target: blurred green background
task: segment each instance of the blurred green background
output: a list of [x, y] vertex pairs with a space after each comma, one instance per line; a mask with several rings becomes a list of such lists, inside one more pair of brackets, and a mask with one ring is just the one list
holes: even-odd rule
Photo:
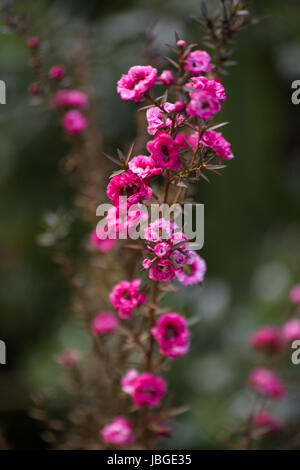
[[[197, 320], [193, 331], [192, 350], [187, 360], [179, 360], [174, 365], [170, 379], [176, 405], [188, 403], [192, 410], [179, 418], [173, 437], [164, 444], [172, 448], [219, 448], [224, 430], [247, 415], [251, 401], [246, 385], [249, 369], [262, 361], [247, 347], [247, 335], [260, 325], [284, 322], [288, 311], [287, 295], [291, 286], [300, 280], [300, 136], [300, 108], [291, 103], [291, 82], [300, 78], [300, 3], [296, 0], [253, 0], [250, 4], [251, 13], [260, 22], [245, 29], [239, 37], [235, 57], [239, 62], [224, 79], [228, 99], [218, 120], [230, 121], [223, 134], [231, 142], [235, 157], [221, 176], [213, 176], [210, 184], [199, 182], [196, 199], [205, 204], [205, 246], [201, 253], [209, 263], [205, 286], [183, 290], [166, 302]], [[51, 258], [51, 250], [37, 246], [36, 239], [41, 230], [41, 220], [45, 210], [71, 209], [72, 190], [58, 171], [58, 161], [68, 151], [55, 118], [28, 96], [27, 89], [34, 76], [28, 66], [29, 54], [22, 40], [2, 26], [0, 42], [0, 79], [7, 83], [7, 105], [0, 105], [0, 213], [1, 221], [0, 244], [0, 299], [1, 311], [0, 338], [7, 343], [7, 366], [0, 366], [0, 426], [13, 448], [44, 448], [38, 423], [27, 415], [32, 394], [46, 386], [58, 395], [53, 405], [56, 414], [63, 415], [66, 400], [61, 388], [61, 374], [54, 358], [65, 347], [85, 347], [87, 340], [84, 332], [70, 320], [69, 291]], [[91, 45], [93, 57], [92, 81], [97, 94], [95, 103], [108, 151], [135, 139], [135, 106], [121, 102], [115, 90], [116, 80], [131, 66], [142, 61], [144, 32], [154, 26], [155, 46], [164, 56], [168, 53], [164, 43], [173, 43], [175, 30], [187, 41], [201, 44], [201, 29], [190, 17], [201, 11], [197, 0], [86, 1], [74, 0], [47, 1], [19, 2], [27, 13], [35, 33], [51, 43], [49, 63], [63, 62], [77, 41], [87, 41]], [[290, 383], [290, 394], [280, 405], [276, 405], [278, 416], [291, 425], [300, 425], [300, 368], [286, 364], [281, 375]]]

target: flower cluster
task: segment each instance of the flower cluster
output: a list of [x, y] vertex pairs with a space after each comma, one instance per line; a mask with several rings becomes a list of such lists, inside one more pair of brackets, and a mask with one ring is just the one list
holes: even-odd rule
[[[226, 95], [223, 85], [214, 75], [214, 66], [208, 53], [200, 49], [194, 50], [182, 40], [177, 40], [177, 74], [165, 68], [161, 72], [149, 65], [131, 67], [127, 74], [123, 74], [117, 84], [117, 91], [123, 101], [145, 102], [147, 129], [150, 138], [145, 146], [146, 150], [134, 155], [132, 147], [126, 158], [119, 152], [121, 168], [111, 177], [107, 187], [107, 195], [113, 205], [90, 238], [94, 247], [104, 252], [112, 248], [117, 239], [127, 238], [135, 224], [148, 220], [148, 215], [143, 212], [141, 203], [150, 204], [154, 200], [167, 205], [186, 202], [188, 184], [203, 177], [203, 171], [218, 169], [220, 160], [229, 160], [233, 158], [230, 145], [220, 132], [215, 132], [209, 121], [220, 111]], [[147, 283], [142, 287], [141, 280], [122, 281], [115, 285], [109, 295], [109, 299], [122, 322], [120, 333], [125, 331], [128, 339], [127, 348], [135, 347], [145, 360], [142, 371], [130, 368], [121, 379], [121, 390], [130, 396], [136, 410], [143, 408], [156, 408], [162, 406], [162, 400], [167, 391], [167, 381], [156, 373], [162, 370], [162, 362], [167, 359], [175, 360], [188, 353], [190, 345], [190, 333], [187, 319], [178, 313], [161, 311], [158, 305], [158, 294], [165, 284], [176, 280], [187, 287], [204, 281], [206, 270], [206, 261], [191, 249], [186, 233], [174, 221], [162, 216], [143, 226], [142, 241], [137, 246], [144, 254], [141, 265], [147, 273], [151, 283], [151, 297], [145, 294], [149, 288]], [[102, 430], [102, 437], [105, 442], [117, 445], [129, 445], [131, 437], [131, 425], [123, 418], [117, 418]], [[170, 434], [169, 427], [156, 415], [148, 415], [144, 424], [146, 434], [151, 432], [153, 437]], [[93, 320], [92, 329], [94, 334], [105, 334], [117, 328], [116, 320], [102, 312]], [[63, 108], [69, 107], [70, 96], [58, 95], [57, 99]], [[166, 87], [165, 93], [160, 98], [156, 98], [155, 87]], [[215, 165], [211, 164], [212, 159], [216, 159]], [[142, 320], [147, 315], [147, 322]]]
[[[285, 353], [289, 353], [291, 343], [295, 340], [300, 340], [300, 319], [296, 316], [300, 313], [297, 307], [300, 305], [299, 284], [290, 289], [289, 298], [294, 308], [293, 317], [288, 319], [282, 326], [264, 326], [256, 331], [250, 336], [249, 341], [250, 346], [256, 350], [264, 354], [266, 358], [271, 360], [270, 366], [274, 365], [274, 360], [278, 361]], [[271, 368], [262, 367], [258, 367], [250, 373], [249, 381], [252, 388], [261, 395], [268, 398], [278, 400], [282, 399], [287, 394], [287, 387]], [[265, 410], [263, 410], [253, 415], [252, 424], [254, 428], [262, 428], [266, 431], [279, 432], [283, 426], [272, 414]]]

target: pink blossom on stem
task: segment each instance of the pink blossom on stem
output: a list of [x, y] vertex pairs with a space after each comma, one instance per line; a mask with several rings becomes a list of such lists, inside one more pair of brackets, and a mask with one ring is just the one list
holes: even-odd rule
[[34, 82], [30, 84], [28, 88], [29, 93], [35, 95], [40, 93], [41, 89], [40, 84], [38, 82]]
[[215, 153], [218, 158], [226, 160], [230, 160], [234, 158], [234, 156], [231, 150], [231, 146], [229, 142], [221, 135], [223, 134], [213, 131], [206, 131], [203, 135], [201, 139], [201, 144], [212, 149]]
[[177, 42], [177, 46], [181, 48], [184, 48], [186, 45], [186, 41], [182, 40], [178, 40]]
[[282, 332], [282, 337], [284, 341], [289, 342], [296, 340], [300, 340], [300, 320], [295, 318], [290, 320], [283, 325]]
[[290, 301], [294, 304], [300, 303], [300, 284], [296, 284], [290, 291], [289, 296]]
[[82, 133], [87, 126], [88, 122], [86, 118], [80, 111], [76, 110], [69, 110], [65, 115], [63, 119], [63, 127], [64, 129], [68, 134], [75, 135]]
[[154, 252], [157, 257], [160, 258], [168, 258], [171, 252], [171, 248], [169, 243], [165, 242], [161, 242], [157, 244], [156, 244], [154, 248]]
[[108, 311], [100, 311], [94, 318], [92, 322], [91, 329], [92, 333], [95, 335], [112, 334], [117, 329], [119, 325], [119, 321], [118, 319], [112, 312]]
[[160, 218], [150, 224], [145, 230], [144, 234], [144, 238], [148, 241], [157, 243], [166, 240], [171, 239], [172, 234], [173, 234], [175, 229], [178, 228], [174, 221]]
[[141, 279], [136, 279], [131, 282], [129, 281], [123, 281], [115, 285], [110, 294], [109, 295], [109, 299], [118, 313], [121, 319], [127, 319], [131, 318], [132, 311], [139, 306], [145, 303], [146, 297], [144, 294], [139, 292], [141, 284]]
[[132, 431], [133, 426], [132, 423], [121, 416], [115, 418], [112, 422], [108, 424], [102, 429], [101, 434], [102, 439], [105, 443], [112, 444], [117, 446], [128, 445], [135, 443], [135, 437]]
[[[161, 108], [154, 106], [148, 109], [147, 108], [146, 117], [148, 122], [148, 126], [147, 131], [150, 135], [155, 135], [158, 130], [166, 128], [172, 128], [173, 122], [171, 118], [166, 116], [167, 114], [175, 112], [177, 113], [184, 110], [185, 104], [179, 101], [174, 104], [168, 102], [164, 103], [163, 107], [165, 114]], [[184, 116], [181, 114], [175, 116], [175, 127], [179, 125], [184, 120]]]
[[173, 139], [171, 135], [164, 131], [160, 131], [162, 132], [157, 133], [154, 140], [148, 142], [147, 146], [147, 150], [151, 153], [151, 155], [155, 161], [157, 166], [163, 168], [163, 169], [176, 170], [180, 168], [182, 164], [179, 158], [179, 152], [180, 148], [177, 142]]
[[186, 85], [187, 88], [191, 88], [194, 90], [201, 90], [209, 92], [219, 101], [222, 102], [226, 100], [226, 96], [225, 89], [221, 82], [213, 79], [208, 79], [207, 77], [201, 76], [203, 77], [191, 77], [190, 81]]
[[109, 238], [109, 237], [106, 232], [103, 231], [102, 237], [99, 230], [100, 229], [96, 229], [91, 233], [90, 240], [91, 244], [93, 247], [101, 252], [106, 253], [112, 250], [114, 247], [116, 243], [116, 239], [112, 238]]
[[58, 91], [55, 96], [55, 106], [58, 107], [70, 107], [75, 108], [84, 109], [87, 107], [88, 103], [88, 99], [87, 94], [79, 90], [68, 90], [64, 89]]
[[121, 174], [114, 176], [110, 181], [107, 188], [107, 194], [108, 196], [116, 207], [120, 206], [119, 205], [119, 197], [127, 197], [127, 202], [128, 206], [135, 204], [143, 200], [148, 200], [151, 198], [152, 192], [151, 188], [144, 182], [144, 180], [130, 170], [128, 170]]
[[192, 75], [197, 76], [202, 74], [203, 73], [207, 73], [211, 71], [212, 69], [211, 62], [210, 64], [211, 59], [210, 55], [205, 51], [201, 50], [197, 50], [189, 53], [185, 62], [184, 65], [185, 70], [191, 74]]
[[184, 265], [179, 268], [176, 272], [176, 277], [183, 285], [187, 286], [197, 284], [203, 281], [205, 276], [206, 270], [207, 269], [205, 260], [198, 255], [197, 253], [190, 251], [188, 253], [189, 257], [187, 257]]
[[38, 47], [40, 43], [40, 39], [37, 37], [29, 37], [27, 41], [27, 45], [28, 47], [33, 49]]
[[280, 334], [277, 328], [270, 326], [266, 326], [254, 332], [250, 338], [250, 342], [251, 346], [255, 348], [263, 351], [267, 353], [274, 353], [279, 352], [282, 348], [283, 344], [281, 339]]
[[267, 431], [274, 432], [276, 433], [281, 431], [283, 427], [282, 423], [278, 420], [270, 413], [267, 411], [261, 411], [256, 413], [253, 417], [253, 426], [256, 428], [263, 428]]
[[135, 66], [130, 68], [127, 74], [123, 74], [121, 78], [117, 84], [117, 91], [120, 95], [121, 99], [125, 101], [133, 100], [139, 102], [144, 95], [154, 86], [157, 80], [157, 70], [150, 66]]
[[285, 385], [283, 383], [271, 370], [264, 368], [256, 368], [251, 372], [249, 380], [252, 387], [257, 391], [263, 395], [267, 396], [274, 399], [281, 399], [286, 393]]
[[156, 326], [151, 329], [151, 332], [159, 344], [160, 353], [172, 359], [176, 359], [180, 356], [187, 354], [189, 347], [189, 336], [190, 334], [187, 325], [186, 319], [177, 313], [165, 313], [157, 320]]
[[63, 65], [55, 65], [51, 67], [49, 71], [49, 78], [50, 78], [54, 80], [61, 80], [65, 75], [65, 69]]
[[146, 406], [151, 408], [154, 407], [158, 407], [161, 405], [161, 401], [167, 390], [167, 384], [165, 380], [161, 377], [159, 377], [147, 372], [143, 373], [135, 380], [133, 393], [132, 395], [134, 404], [139, 407], [143, 407]]
[[156, 281], [163, 282], [170, 282], [174, 280], [175, 276], [175, 268], [171, 261], [167, 259], [161, 259], [158, 263], [154, 263], [154, 266], [149, 269], [149, 278]]
[[162, 170], [159, 168], [157, 168], [154, 160], [151, 156], [139, 155], [140, 156], [133, 157], [129, 162], [129, 169], [134, 173], [138, 175], [139, 177], [143, 179], [157, 175], [162, 173]]
[[196, 116], [205, 121], [211, 120], [214, 115], [220, 112], [221, 108], [220, 104], [217, 98], [213, 94], [208, 91], [202, 90], [191, 92], [190, 95], [191, 99], [187, 107], [187, 112], [190, 117], [194, 117]]
[[170, 85], [174, 82], [174, 78], [172, 72], [169, 70], [164, 70], [158, 78], [159, 79], [157, 80], [165, 85], [169, 86]]
[[130, 395], [132, 395], [134, 390], [134, 386], [137, 378], [138, 378], [139, 374], [137, 370], [135, 369], [131, 369], [126, 372], [126, 374], [122, 377], [121, 381], [121, 385], [122, 391]]

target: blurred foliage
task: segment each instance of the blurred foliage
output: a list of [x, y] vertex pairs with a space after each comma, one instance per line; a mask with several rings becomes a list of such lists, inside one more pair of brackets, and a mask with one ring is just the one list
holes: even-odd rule
[[[300, 280], [300, 169], [300, 109], [291, 103], [291, 81], [300, 78], [300, 41], [299, 20], [300, 6], [298, 0], [253, 0], [250, 4], [251, 13], [259, 22], [243, 32], [239, 38], [235, 58], [239, 63], [224, 80], [228, 98], [219, 120], [231, 121], [223, 133], [231, 142], [236, 157], [222, 175], [213, 177], [210, 184], [201, 181], [197, 190], [197, 200], [205, 203], [205, 245], [202, 253], [208, 264], [208, 276], [204, 286], [183, 290], [167, 299], [168, 305], [187, 314], [195, 321], [191, 355], [175, 363], [170, 378], [176, 405], [188, 403], [193, 411], [180, 417], [173, 438], [164, 445], [181, 448], [218, 448], [226, 429], [247, 414], [252, 399], [245, 387], [250, 366], [261, 361], [247, 347], [247, 335], [263, 323], [280, 323], [288, 312], [287, 293], [292, 284]], [[67, 403], [62, 387], [62, 375], [54, 358], [64, 346], [85, 349], [88, 341], [85, 332], [75, 325], [71, 318], [68, 289], [51, 258], [51, 249], [38, 246], [36, 241], [43, 224], [43, 214], [48, 211], [70, 211], [72, 207], [72, 190], [58, 170], [58, 163], [67, 148], [55, 119], [27, 95], [27, 88], [33, 77], [28, 65], [29, 56], [25, 44], [2, 25], [0, 56], [0, 78], [7, 83], [7, 104], [0, 106], [0, 129], [1, 149], [0, 172], [0, 210], [2, 225], [0, 236], [0, 266], [1, 338], [7, 342], [8, 364], [0, 369], [0, 425], [14, 448], [44, 447], [36, 422], [27, 416], [32, 394], [44, 386], [55, 392], [53, 411], [58, 416], [63, 416]], [[95, 100], [107, 153], [127, 144], [135, 138], [135, 107], [119, 101], [114, 85], [120, 75], [135, 63], [147, 63], [145, 31], [155, 35], [154, 47], [166, 56], [165, 42], [173, 42], [175, 30], [188, 41], [201, 44], [201, 29], [190, 17], [200, 13], [200, 5], [196, 0], [106, 1], [89, 0], [29, 1], [16, 2], [27, 14], [34, 33], [49, 41], [50, 63], [67, 61], [71, 50], [83, 42], [91, 48], [93, 71], [92, 79], [96, 92]], [[291, 385], [289, 395], [278, 408], [278, 413], [285, 422], [300, 423], [300, 391]], [[297, 385], [296, 366], [286, 366], [283, 371], [284, 378]]]

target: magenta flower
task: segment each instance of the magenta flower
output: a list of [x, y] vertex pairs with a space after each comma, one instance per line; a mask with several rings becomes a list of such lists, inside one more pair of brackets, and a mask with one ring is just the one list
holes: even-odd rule
[[211, 71], [212, 67], [210, 63], [211, 59], [209, 54], [205, 51], [201, 50], [197, 50], [189, 53], [185, 62], [184, 65], [185, 70], [191, 74], [192, 75], [197, 76], [202, 74], [203, 73], [207, 73]]
[[161, 169], [156, 167], [154, 159], [150, 156], [141, 155], [134, 157], [129, 161], [129, 168], [132, 172], [136, 174], [141, 178], [143, 179], [157, 175], [162, 173]]
[[56, 93], [55, 100], [55, 106], [58, 107], [70, 107], [75, 108], [84, 109], [87, 107], [88, 103], [88, 99], [87, 94], [83, 92], [78, 90], [68, 90], [62, 89], [64, 90], [60, 90]]
[[121, 78], [117, 84], [117, 91], [120, 95], [121, 99], [125, 101], [133, 100], [139, 102], [144, 95], [154, 86], [157, 80], [157, 70], [150, 66], [135, 66], [130, 68], [127, 74], [123, 74]]
[[193, 251], [189, 251], [184, 265], [179, 268], [176, 272], [176, 277], [183, 285], [187, 286], [197, 284], [203, 281], [205, 276], [206, 270], [207, 269], [205, 260]]
[[99, 229], [95, 229], [91, 234], [90, 238], [90, 242], [92, 246], [96, 249], [101, 252], [106, 253], [112, 250], [114, 247], [116, 243], [116, 239], [112, 238], [110, 238], [107, 232], [103, 231], [103, 234]]
[[155, 327], [151, 329], [151, 332], [159, 344], [160, 353], [172, 359], [176, 359], [180, 356], [187, 354], [189, 347], [189, 336], [190, 334], [187, 325], [186, 319], [177, 313], [165, 313], [158, 320]]
[[121, 385], [122, 391], [130, 395], [132, 395], [134, 390], [135, 382], [139, 375], [138, 371], [135, 369], [131, 369], [126, 372], [126, 374], [122, 377], [121, 381]]
[[49, 78], [53, 79], [54, 80], [61, 80], [65, 75], [65, 70], [64, 66], [60, 65], [55, 65], [51, 67], [49, 71]]
[[40, 93], [41, 89], [40, 84], [38, 82], [34, 82], [30, 84], [28, 88], [29, 93], [35, 95]]
[[133, 393], [132, 395], [134, 404], [139, 407], [143, 407], [146, 406], [151, 408], [154, 407], [158, 407], [161, 405], [161, 401], [167, 390], [167, 384], [165, 380], [161, 377], [155, 376], [150, 373], [146, 372], [143, 373], [135, 380]]
[[213, 131], [206, 131], [203, 135], [201, 139], [201, 144], [212, 149], [218, 158], [226, 160], [230, 160], [234, 158], [234, 156], [231, 150], [231, 146], [229, 142], [221, 135], [223, 134]]
[[254, 389], [263, 395], [267, 396], [274, 399], [281, 399], [286, 393], [285, 385], [271, 370], [264, 368], [256, 368], [251, 372], [250, 377], [250, 383]]
[[135, 174], [131, 170], [127, 170], [127, 171], [121, 174], [117, 175], [113, 177], [108, 185], [107, 190], [107, 194], [115, 206], [118, 207], [119, 205], [119, 197], [127, 197], [127, 202], [128, 206], [135, 204], [143, 200], [148, 200], [151, 198], [152, 192], [151, 188], [144, 182], [142, 178]]
[[128, 445], [135, 443], [135, 437], [132, 432], [133, 427], [132, 423], [121, 416], [115, 418], [112, 422], [108, 424], [102, 429], [101, 434], [102, 439], [105, 443], [112, 444], [117, 446]]
[[261, 411], [256, 413], [253, 417], [253, 426], [256, 428], [262, 428], [268, 431], [277, 433], [281, 431], [283, 427], [282, 423], [273, 416], [272, 414], [267, 411]]
[[80, 111], [76, 110], [70, 110], [64, 115], [63, 122], [63, 127], [64, 129], [68, 134], [75, 135], [82, 133], [87, 126], [88, 122], [86, 118]]
[[165, 85], [169, 86], [170, 85], [174, 82], [174, 78], [172, 72], [169, 70], [164, 70], [158, 78], [158, 81]]
[[92, 322], [91, 329], [92, 333], [95, 335], [112, 334], [117, 329], [119, 325], [119, 321], [117, 317], [111, 312], [107, 311], [100, 311], [94, 318]]
[[220, 104], [217, 98], [213, 94], [208, 91], [202, 90], [198, 91], [192, 92], [190, 94], [191, 99], [187, 107], [187, 112], [190, 117], [194, 117], [196, 116], [205, 121], [211, 120], [214, 115], [220, 112], [221, 108]]
[[280, 334], [277, 328], [270, 326], [266, 326], [256, 331], [250, 338], [250, 343], [252, 347], [262, 350], [269, 353], [275, 353], [281, 350], [283, 345], [281, 339]]
[[290, 301], [294, 304], [300, 303], [300, 284], [296, 284], [290, 291], [289, 296]]
[[168, 258], [171, 253], [171, 248], [169, 243], [165, 242], [159, 242], [159, 243], [155, 245], [154, 250], [155, 255], [159, 258]]
[[109, 295], [109, 298], [114, 307], [118, 312], [119, 316], [123, 319], [127, 319], [131, 318], [132, 310], [145, 303], [146, 297], [144, 294], [139, 292], [141, 281], [140, 279], [136, 279], [131, 282], [129, 281], [123, 281], [115, 285], [113, 289]]
[[162, 132], [157, 133], [154, 140], [147, 142], [147, 149], [155, 161], [157, 166], [165, 169], [176, 170], [181, 167], [181, 162], [178, 156], [180, 148], [178, 144], [171, 136], [171, 135], [164, 131], [160, 131]]
[[300, 320], [298, 319], [291, 319], [283, 325], [282, 332], [282, 337], [284, 341], [289, 342], [296, 340], [300, 340]]
[[33, 49], [38, 47], [40, 43], [40, 39], [37, 37], [29, 37], [27, 41], [27, 45], [28, 47]]
[[154, 263], [154, 266], [149, 268], [149, 278], [156, 281], [163, 282], [170, 282], [174, 280], [175, 276], [175, 268], [171, 261], [167, 259], [163, 259], [158, 262], [159, 263]]
[[194, 90], [201, 90], [209, 92], [219, 101], [222, 102], [226, 100], [226, 95], [224, 86], [219, 81], [212, 79], [207, 79], [209, 78], [202, 76], [204, 77], [191, 77], [191, 81], [186, 84], [186, 87], [191, 88]]
[[[151, 135], [155, 135], [158, 130], [166, 128], [171, 128], [173, 124], [171, 117], [167, 117], [167, 114], [174, 112], [178, 113], [179, 112], [184, 110], [184, 104], [181, 102], [177, 102], [174, 104], [165, 101], [163, 107], [165, 114], [161, 108], [155, 106], [148, 109], [146, 113], [148, 124], [147, 132]], [[176, 115], [175, 123], [175, 127], [179, 125], [184, 120], [184, 116], [181, 114]]]

